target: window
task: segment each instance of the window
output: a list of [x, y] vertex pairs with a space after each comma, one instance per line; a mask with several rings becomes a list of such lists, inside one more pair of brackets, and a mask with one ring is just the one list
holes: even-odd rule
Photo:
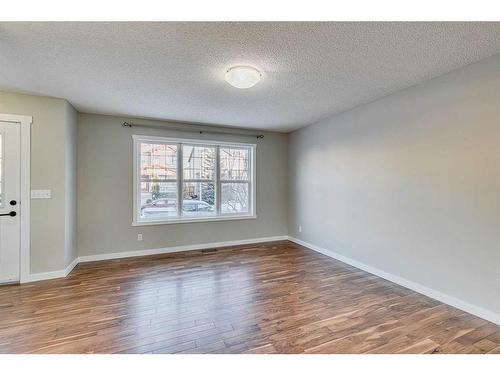
[[254, 172], [255, 145], [218, 142], [203, 142], [196, 140], [134, 136], [134, 225], [161, 224], [184, 222], [255, 218], [255, 195]]

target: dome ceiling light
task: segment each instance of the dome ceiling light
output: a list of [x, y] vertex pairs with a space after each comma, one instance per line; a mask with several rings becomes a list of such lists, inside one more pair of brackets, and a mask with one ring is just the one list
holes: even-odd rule
[[248, 66], [236, 66], [228, 69], [225, 75], [225, 79], [228, 83], [234, 87], [241, 89], [245, 89], [249, 88], [253, 86], [259, 82], [262, 76], [261, 72], [255, 68]]

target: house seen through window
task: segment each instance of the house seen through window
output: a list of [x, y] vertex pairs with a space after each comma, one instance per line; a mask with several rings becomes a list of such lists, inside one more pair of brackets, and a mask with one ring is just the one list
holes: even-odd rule
[[134, 141], [136, 177], [134, 220], [136, 224], [145, 223], [208, 220], [254, 217], [254, 160], [255, 145], [201, 142], [193, 140], [180, 140], [168, 138], [136, 137]]

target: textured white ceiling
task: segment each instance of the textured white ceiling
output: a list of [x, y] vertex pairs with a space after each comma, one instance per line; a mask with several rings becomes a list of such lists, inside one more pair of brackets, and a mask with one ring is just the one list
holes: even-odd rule
[[[225, 23], [221, 22], [207, 23], [166, 22], [162, 23], [0, 23], [0, 89], [26, 92], [66, 98], [80, 111], [175, 120], [284, 131], [288, 131], [310, 124], [330, 115], [340, 112], [500, 52], [500, 23]], [[262, 70], [263, 78], [259, 84], [248, 90], [237, 90], [223, 81], [226, 68], [239, 64], [250, 64]]]

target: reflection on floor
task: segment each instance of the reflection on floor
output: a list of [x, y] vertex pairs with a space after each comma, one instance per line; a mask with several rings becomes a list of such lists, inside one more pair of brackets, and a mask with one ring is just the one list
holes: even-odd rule
[[225, 248], [213, 253], [190, 252], [80, 264], [67, 278], [20, 285], [0, 287], [0, 353], [9, 353], [488, 353], [500, 353], [500, 327], [476, 317], [290, 242], [284, 241], [272, 243]]

